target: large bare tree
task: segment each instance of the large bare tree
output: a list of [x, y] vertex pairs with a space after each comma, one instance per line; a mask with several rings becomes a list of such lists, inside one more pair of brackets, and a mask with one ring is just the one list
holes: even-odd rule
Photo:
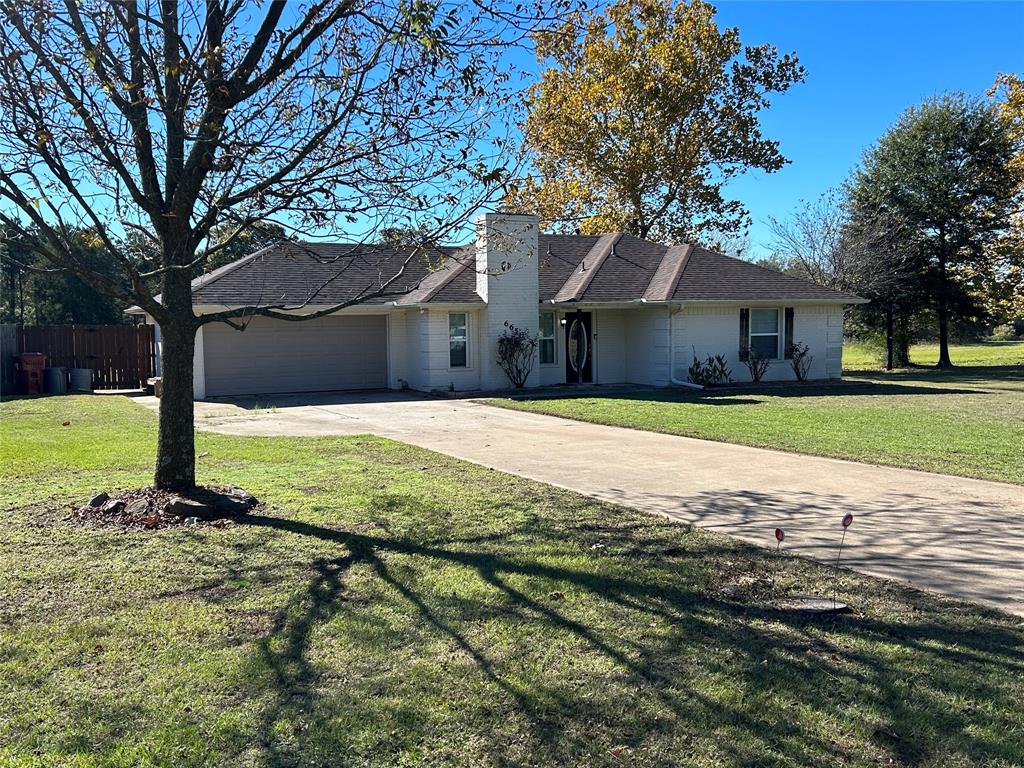
[[853, 290], [853, 277], [850, 266], [858, 254], [851, 244], [847, 205], [838, 192], [830, 190], [814, 201], [802, 201], [786, 220], [770, 216], [766, 222], [773, 238], [772, 245], [774, 253], [793, 271], [820, 285], [840, 290]]
[[[422, 232], [425, 242], [457, 231], [476, 208], [500, 197], [510, 164], [505, 133], [517, 86], [509, 50], [562, 10], [561, 1], [496, 9], [483, 2], [451, 4], [435, 0], [313, 0], [300, 4], [235, 0], [0, 0], [5, 19], [0, 34], [0, 221], [12, 233], [28, 235], [55, 270], [67, 270], [99, 290], [139, 306], [161, 326], [163, 379], [155, 483], [159, 488], [187, 490], [195, 485], [192, 364], [196, 330], [205, 322], [243, 323], [255, 314], [294, 321], [297, 307], [270, 303], [196, 315], [189, 284], [197, 268], [255, 228], [275, 221], [297, 238], [401, 228]], [[303, 315], [308, 320], [396, 290], [401, 268], [364, 287], [357, 298]], [[78, 260], [67, 235], [85, 228], [105, 255], [100, 269]], [[137, 258], [140, 238], [155, 258]]]
[[886, 366], [888, 370], [909, 364], [909, 333], [907, 329], [913, 315], [920, 310], [922, 299], [917, 275], [919, 252], [905, 223], [890, 211], [866, 204], [856, 205], [844, 189], [828, 191], [813, 201], [802, 201], [787, 219], [768, 218], [767, 224], [773, 236], [773, 263], [784, 271], [833, 289], [857, 293], [870, 300], [870, 305], [858, 309], [858, 319], [869, 327], [880, 326], [884, 332], [886, 343]]

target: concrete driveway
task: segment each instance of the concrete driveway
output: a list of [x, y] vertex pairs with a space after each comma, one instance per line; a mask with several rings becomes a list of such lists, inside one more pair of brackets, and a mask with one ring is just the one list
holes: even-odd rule
[[777, 525], [787, 529], [786, 550], [827, 561], [834, 559], [841, 532], [840, 520], [847, 511], [855, 515], [842, 562], [867, 573], [899, 579], [952, 596], [980, 601], [1024, 616], [1024, 487], [773, 451], [585, 423], [543, 415], [504, 410], [473, 401], [426, 399], [400, 393], [392, 394], [287, 397], [235, 403], [197, 403], [196, 427], [234, 435], [316, 435], [377, 434], [648, 512], [657, 513], [767, 546], [774, 546], [773, 530]]

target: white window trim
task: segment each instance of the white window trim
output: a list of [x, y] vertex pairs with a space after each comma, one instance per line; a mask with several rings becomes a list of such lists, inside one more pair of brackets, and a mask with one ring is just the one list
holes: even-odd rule
[[539, 360], [539, 342], [549, 338], [552, 340], [553, 354], [553, 361], [549, 363], [539, 362], [539, 365], [546, 368], [559, 366], [558, 343], [558, 338], [559, 322], [558, 313], [553, 311], [549, 312], [541, 311], [540, 316], [548, 314], [552, 316], [552, 335], [549, 337], [540, 336], [540, 326], [538, 323], [538, 362]]
[[[472, 347], [471, 340], [472, 336], [471, 323], [471, 313], [464, 311], [451, 311], [446, 314], [446, 331], [448, 335], [448, 345], [447, 370], [452, 371], [466, 371], [471, 369], [472, 365]], [[466, 364], [463, 366], [452, 366], [451, 361], [451, 346], [452, 342], [451, 331], [451, 315], [460, 314], [465, 317], [465, 322]]]
[[[776, 307], [752, 307], [747, 309], [749, 313], [748, 334], [748, 350], [753, 350], [753, 339], [755, 336], [759, 337], [772, 336], [776, 336], [776, 346], [775, 355], [768, 359], [774, 362], [784, 359], [780, 353], [780, 347], [783, 335], [782, 324], [784, 321], [783, 309]], [[772, 333], [753, 333], [753, 314], [755, 310], [767, 310], [772, 308], [776, 313], [776, 332]]]

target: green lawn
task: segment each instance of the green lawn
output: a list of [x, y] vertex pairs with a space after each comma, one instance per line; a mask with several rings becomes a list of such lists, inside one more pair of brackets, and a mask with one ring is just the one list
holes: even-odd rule
[[[988, 342], [972, 344], [956, 345], [951, 347], [951, 358], [956, 366], [967, 367], [988, 367], [1019, 366], [1024, 365], [1024, 342]], [[847, 372], [882, 368], [882, 350], [870, 348], [866, 345], [847, 343], [844, 347], [843, 365]], [[937, 344], [917, 344], [911, 348], [911, 362], [916, 366], [934, 366], [939, 356], [939, 348]]]
[[845, 617], [809, 622], [758, 607], [775, 569], [779, 591], [828, 591], [829, 568], [794, 558], [778, 559], [743, 544], [404, 445], [373, 438], [244, 438], [199, 434], [201, 480], [243, 484], [273, 506], [263, 518], [231, 528], [174, 528], [151, 533], [77, 527], [63, 520], [66, 509], [96, 490], [146, 483], [155, 436], [153, 415], [123, 397], [91, 396], [0, 402], [0, 766], [629, 766], [818, 765], [1011, 766], [1024, 764], [1024, 626], [1019, 618], [923, 594], [898, 584], [842, 572], [839, 592], [856, 610]]
[[[600, 423], [825, 456], [1024, 484], [1024, 341], [956, 347], [952, 355], [957, 368], [947, 372], [918, 367], [890, 373], [868, 368], [876, 363], [865, 348], [851, 346], [844, 356], [846, 384], [748, 387], [702, 391], [642, 391], [598, 396], [491, 400], [496, 405]], [[912, 349], [912, 360], [925, 362], [937, 360], [937, 348], [922, 346]]]

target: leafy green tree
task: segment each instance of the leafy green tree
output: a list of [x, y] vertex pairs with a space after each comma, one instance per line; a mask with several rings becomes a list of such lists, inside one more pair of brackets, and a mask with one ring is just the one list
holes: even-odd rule
[[6, 228], [1, 228], [0, 233], [0, 304], [0, 322], [17, 322], [24, 323], [26, 319], [26, 283], [30, 275], [29, 268], [35, 261], [35, 254], [29, 249], [23, 247], [23, 239], [17, 236], [12, 236]]
[[[58, 324], [121, 324], [128, 321], [123, 312], [127, 305], [96, 289], [68, 270], [56, 269], [37, 254], [39, 234], [37, 232], [0, 239], [0, 267], [3, 277], [0, 287], [0, 321], [39, 325]], [[94, 241], [93, 234], [85, 230], [66, 234], [68, 245], [77, 260], [95, 269], [102, 269], [104, 254]]]
[[991, 268], [993, 244], [1008, 230], [1021, 204], [1021, 169], [1012, 162], [1020, 148], [1020, 139], [1014, 136], [994, 105], [957, 93], [934, 98], [906, 111], [874, 148], [868, 150], [849, 187], [854, 209], [897, 220], [905, 227], [909, 248], [916, 249], [917, 279], [934, 312], [937, 324], [940, 350], [938, 367], [952, 367], [949, 352], [950, 320], [979, 313], [976, 295], [977, 279]]
[[664, 242], [699, 241], [710, 243], [740, 231], [750, 218], [741, 203], [725, 197], [722, 187], [733, 177], [753, 168], [773, 173], [786, 163], [777, 142], [764, 136], [758, 115], [770, 105], [770, 94], [784, 92], [804, 78], [804, 70], [792, 53], [780, 56], [773, 45], [743, 46], [736, 28], [718, 29], [714, 7], [700, 0], [616, 0], [599, 13], [584, 19], [570, 19], [558, 30], [538, 37], [538, 58], [551, 63], [531, 92], [524, 134], [535, 172], [523, 180], [510, 202], [520, 209], [536, 212], [550, 229], [590, 233], [619, 230]]

